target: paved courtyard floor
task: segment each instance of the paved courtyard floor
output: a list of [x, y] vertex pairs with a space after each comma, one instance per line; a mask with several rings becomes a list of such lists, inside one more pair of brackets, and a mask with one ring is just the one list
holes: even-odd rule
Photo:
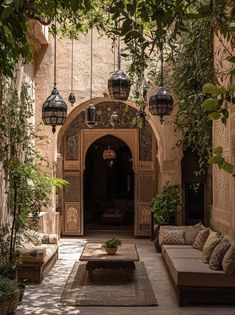
[[78, 261], [83, 247], [87, 240], [92, 241], [102, 241], [111, 236], [107, 233], [90, 233], [88, 236], [79, 238], [63, 238], [60, 240], [59, 255], [59, 259], [49, 274], [41, 284], [27, 285], [25, 295], [22, 305], [18, 306], [16, 315], [73, 315], [77, 314], [86, 315], [176, 315], [205, 315], [209, 314], [218, 315], [235, 315], [235, 306], [201, 306], [179, 307], [177, 303], [176, 296], [174, 289], [164, 264], [161, 258], [161, 254], [156, 253], [152, 242], [148, 239], [135, 239], [124, 233], [119, 232], [118, 236], [125, 242], [131, 242], [137, 245], [140, 260], [144, 262], [156, 297], [160, 306], [154, 307], [87, 307], [58, 306], [59, 300], [68, 276], [75, 261]]

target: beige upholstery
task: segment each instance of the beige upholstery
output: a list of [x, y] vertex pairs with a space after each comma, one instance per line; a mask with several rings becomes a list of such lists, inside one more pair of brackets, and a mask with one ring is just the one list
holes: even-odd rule
[[221, 234], [214, 231], [210, 230], [210, 233], [203, 247], [202, 260], [205, 263], [209, 263], [210, 258], [213, 251], [216, 246], [218, 245], [222, 238]]
[[201, 259], [202, 251], [195, 249], [191, 246], [187, 246], [187, 249], [185, 245], [180, 248], [175, 246], [175, 248], [171, 244], [171, 248], [164, 246], [162, 250], [163, 257], [168, 267], [173, 280], [177, 286], [216, 287], [235, 287], [235, 274], [229, 275], [225, 274], [223, 271], [211, 270], [208, 264], [204, 264]]
[[[18, 271], [18, 276], [20, 280], [23, 279], [24, 281], [41, 283], [41, 282], [49, 272], [54, 265], [58, 257], [58, 246], [57, 242], [58, 240], [57, 235], [53, 234], [44, 234], [32, 231], [27, 231], [27, 235], [22, 236], [22, 242], [18, 250], [20, 259], [20, 263]], [[35, 243], [41, 241], [41, 245], [33, 246], [33, 240]]]
[[[211, 270], [208, 264], [203, 263], [202, 256], [201, 245], [198, 249], [194, 248], [195, 243], [192, 245], [161, 245], [162, 257], [165, 262], [175, 286], [177, 293], [178, 305], [183, 306], [191, 304], [235, 304], [235, 274], [234, 269], [229, 270], [230, 272], [233, 270], [233, 274], [227, 274], [222, 270]], [[234, 263], [232, 263], [232, 259], [228, 259], [228, 266], [234, 268]], [[231, 245], [229, 249], [225, 255], [226, 255], [232, 247]], [[200, 245], [204, 242], [199, 241]], [[233, 254], [228, 257], [232, 258]], [[222, 267], [226, 267], [224, 263]]]

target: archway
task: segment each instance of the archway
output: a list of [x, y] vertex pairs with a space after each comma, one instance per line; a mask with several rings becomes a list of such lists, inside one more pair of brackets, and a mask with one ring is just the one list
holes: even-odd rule
[[[132, 168], [133, 157], [130, 150], [126, 143], [119, 138], [109, 134], [101, 137], [91, 144], [87, 151], [85, 159], [85, 166], [83, 179], [84, 203], [84, 225], [85, 230], [129, 230], [133, 231], [134, 223], [134, 174]], [[109, 148], [114, 151], [116, 156], [112, 159], [103, 159], [103, 152]]]
[[[108, 135], [118, 138], [121, 141], [128, 147], [132, 158], [132, 168], [134, 175], [134, 215], [133, 213], [134, 228], [133, 232], [135, 236], [146, 236], [150, 234], [150, 219], [149, 203], [156, 192], [156, 170], [157, 140], [149, 122], [147, 120], [145, 127], [140, 129], [131, 123], [136, 114], [136, 110], [131, 106], [124, 103], [116, 103], [111, 100], [99, 103], [97, 99], [96, 110], [97, 114], [95, 127], [90, 130], [85, 123], [85, 113], [82, 109], [73, 111], [69, 116], [67, 121], [59, 133], [58, 141], [58, 145], [61, 156], [57, 163], [57, 174], [61, 177], [65, 178], [69, 183], [58, 196], [58, 206], [61, 210], [62, 216], [62, 235], [83, 235], [85, 231], [85, 211], [84, 204], [85, 190], [84, 171], [86, 168], [86, 159], [89, 149], [94, 142]], [[113, 128], [110, 124], [110, 114], [114, 108], [117, 110], [120, 118], [118, 128]], [[112, 205], [111, 208], [116, 207]]]

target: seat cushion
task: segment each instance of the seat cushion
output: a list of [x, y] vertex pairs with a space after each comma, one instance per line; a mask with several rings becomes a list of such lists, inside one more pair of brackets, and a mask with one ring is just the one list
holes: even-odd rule
[[235, 287], [235, 273], [228, 275], [222, 271], [216, 270], [211, 270], [208, 264], [204, 264], [201, 259], [197, 258], [175, 258], [171, 259], [166, 253], [165, 260], [166, 262], [172, 277], [176, 285], [181, 286], [211, 287]]
[[31, 263], [35, 262], [45, 264], [55, 253], [58, 247], [56, 244], [50, 244], [44, 245], [45, 244], [38, 246], [34, 246], [34, 248], [32, 249], [27, 249], [23, 248], [19, 249], [20, 259], [22, 263]]
[[46, 250], [46, 254], [43, 261], [45, 263], [50, 260], [50, 258], [54, 255], [57, 250], [58, 246], [55, 244], [49, 244], [45, 245], [42, 245], [39, 247], [43, 246]]

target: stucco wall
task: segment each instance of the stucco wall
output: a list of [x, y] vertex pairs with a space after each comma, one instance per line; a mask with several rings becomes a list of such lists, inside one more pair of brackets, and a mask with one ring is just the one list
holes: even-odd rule
[[[213, 166], [213, 205], [211, 213], [211, 224], [215, 229], [225, 233], [231, 233], [235, 226], [234, 221], [235, 223], [235, 177], [218, 168], [217, 166]], [[226, 126], [219, 121], [215, 121], [213, 124], [213, 146], [222, 146], [224, 150], [224, 156], [226, 160], [235, 165], [235, 112], [234, 108], [230, 108], [230, 116]], [[215, 72], [220, 83], [226, 85], [231, 83], [231, 78], [225, 73], [231, 65], [223, 59], [227, 56], [227, 49], [231, 51], [231, 47], [220, 37], [214, 36], [214, 56]]]
[[[79, 40], [74, 40], [74, 75], [73, 80], [74, 90], [77, 100], [72, 108], [68, 100], [71, 84], [71, 40], [57, 40], [57, 87], [61, 95], [68, 105], [68, 121], [76, 113], [86, 109], [90, 96], [90, 34], [85, 35], [81, 35]], [[49, 174], [60, 176], [60, 174], [55, 174], [57, 159], [57, 152], [61, 152], [57, 145], [60, 143], [61, 131], [58, 142], [58, 136], [60, 129], [64, 131], [64, 127], [57, 127], [55, 134], [52, 134], [51, 127], [42, 125], [41, 114], [42, 106], [46, 99], [50, 94], [53, 88], [54, 48], [53, 38], [49, 35], [49, 45], [42, 45], [40, 50], [36, 54], [36, 119], [36, 130], [39, 136], [44, 136], [42, 140], [36, 139], [36, 147], [40, 153], [49, 163], [41, 162], [41, 168]], [[156, 180], [159, 191], [167, 180], [175, 184], [181, 184], [180, 164], [181, 158], [181, 151], [172, 148], [180, 135], [175, 135], [173, 127], [168, 124], [161, 125], [158, 117], [153, 117], [148, 113], [150, 125], [151, 125], [155, 134], [158, 144], [158, 150], [156, 158], [159, 162], [159, 170]], [[93, 94], [94, 102], [97, 97], [107, 99], [107, 83], [112, 71], [114, 70], [113, 53], [111, 49], [112, 43], [110, 39], [101, 36], [94, 30], [93, 48]], [[128, 65], [122, 60], [122, 69], [125, 70]], [[51, 208], [55, 210], [55, 200], [52, 200]], [[52, 227], [52, 220], [49, 220], [47, 225]], [[154, 90], [149, 94], [149, 98]]]
[[[76, 107], [89, 100], [90, 94], [90, 33], [85, 36], [80, 36], [79, 40], [74, 40], [74, 90], [77, 100], [72, 108], [67, 100], [70, 92], [71, 72], [71, 40], [57, 40], [57, 86], [60, 93], [68, 105], [68, 115]], [[53, 135], [50, 127], [43, 125], [41, 119], [41, 111], [42, 105], [46, 99], [50, 94], [53, 87], [53, 58], [54, 50], [52, 37], [49, 38], [50, 45], [42, 48], [37, 55], [37, 60], [39, 60], [37, 67], [36, 86], [36, 122], [37, 130], [40, 135], [44, 136], [43, 140], [37, 140], [36, 144], [42, 155], [49, 161], [49, 165], [44, 164], [44, 168], [48, 173], [52, 174], [56, 160], [57, 144], [57, 138], [58, 132], [61, 127], [57, 127], [57, 132]], [[180, 165], [181, 153], [177, 150], [172, 149], [179, 136], [174, 133], [173, 127], [167, 124], [161, 125], [158, 117], [154, 117], [149, 114], [150, 119], [155, 133], [158, 140], [158, 157], [161, 170], [161, 184], [169, 180], [175, 183], [180, 183]], [[113, 59], [113, 54], [111, 50], [111, 40], [101, 36], [94, 30], [93, 48], [93, 97], [101, 97], [107, 92], [107, 82], [114, 68]], [[122, 60], [122, 69], [127, 69], [127, 64]]]

